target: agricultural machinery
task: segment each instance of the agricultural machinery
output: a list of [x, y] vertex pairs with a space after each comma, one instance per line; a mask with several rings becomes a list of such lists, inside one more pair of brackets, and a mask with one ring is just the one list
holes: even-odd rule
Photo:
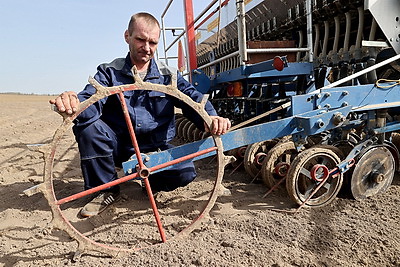
[[[207, 96], [201, 103], [196, 103], [175, 88], [176, 77], [172, 77], [172, 85], [166, 86], [143, 82], [134, 70], [135, 84], [104, 88], [93, 79], [88, 80], [97, 90], [96, 94], [81, 104], [77, 114], [65, 117], [52, 142], [43, 148], [45, 155], [44, 182], [33, 189], [27, 190], [28, 194], [36, 190], [42, 191], [50, 205], [53, 215], [53, 224], [66, 232], [79, 243], [79, 252], [92, 250], [114, 255], [131, 251], [173, 238], [183, 236], [202, 225], [220, 194], [224, 170], [229, 163], [239, 168], [241, 164], [253, 180], [262, 180], [268, 188], [264, 199], [268, 202], [268, 194], [278, 187], [284, 187], [296, 206], [312, 208], [332, 204], [340, 190], [348, 190], [354, 199], [359, 200], [383, 193], [391, 185], [395, 172], [399, 168], [400, 123], [398, 113], [400, 91], [400, 3], [396, 0], [238, 0], [212, 1], [198, 17], [194, 18], [191, 0], [184, 0], [186, 28], [172, 30], [181, 32], [169, 47], [165, 44], [166, 34], [171, 28], [166, 28], [163, 21], [173, 0], [170, 0], [161, 18], [162, 37], [164, 41], [164, 59], [168, 64], [170, 48], [184, 37], [187, 41], [186, 49], [188, 73], [184, 73], [196, 88]], [[208, 126], [212, 127], [210, 118], [203, 108], [207, 99], [212, 102], [220, 116], [228, 117], [233, 123], [232, 130], [222, 136], [210, 135], [197, 129], [195, 125], [177, 113], [176, 118], [177, 137], [183, 144], [167, 150], [141, 154], [136, 140], [134, 128], [128, 115], [126, 119], [136, 153], [123, 164], [123, 175], [118, 180], [89, 190], [65, 196], [65, 187], [73, 185], [77, 180], [66, 181], [56, 170], [56, 156], [64, 153], [58, 151], [76, 115], [103, 97], [118, 93], [125, 110], [123, 93], [130, 90], [152, 90], [173, 96], [190, 106], [200, 115]], [[69, 210], [74, 207], [73, 201], [111, 186], [136, 179], [144, 183], [150, 205], [133, 204], [140, 211], [130, 212], [123, 208], [96, 232], [92, 229], [81, 229], [78, 221], [71, 217]], [[201, 194], [190, 195], [191, 186], [196, 186], [196, 182], [183, 189], [189, 197], [177, 200], [167, 199], [156, 202], [147, 178], [151, 174], [188, 160], [205, 163], [200, 167], [213, 169], [215, 175], [202, 181]], [[105, 231], [116, 231], [119, 240], [108, 240]], [[194, 208], [189, 214], [183, 214], [180, 210], [184, 206]], [[111, 230], [123, 224], [135, 230]], [[93, 218], [92, 225], [101, 224]], [[154, 217], [155, 223], [146, 223]]]

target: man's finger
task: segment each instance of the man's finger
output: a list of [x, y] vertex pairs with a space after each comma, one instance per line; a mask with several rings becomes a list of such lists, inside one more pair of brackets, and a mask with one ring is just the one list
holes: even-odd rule
[[77, 110], [79, 106], [80, 102], [76, 94], [71, 94], [70, 97], [70, 102], [73, 114], [74, 113], [77, 111]]
[[55, 100], [55, 104], [59, 112], [65, 112], [66, 110], [62, 99], [61, 96], [58, 96]]
[[68, 114], [72, 114], [71, 100], [70, 96], [68, 92], [63, 92], [65, 93], [62, 93], [60, 97], [61, 97], [63, 105], [64, 105], [65, 111]]

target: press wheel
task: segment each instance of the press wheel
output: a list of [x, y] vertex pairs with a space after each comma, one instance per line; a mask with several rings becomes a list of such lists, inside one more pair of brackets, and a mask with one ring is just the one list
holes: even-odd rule
[[351, 180], [351, 190], [353, 197], [357, 200], [364, 199], [386, 191], [391, 184], [395, 173], [395, 162], [392, 153], [384, 146], [376, 146], [369, 149], [359, 157], [354, 168]]
[[264, 158], [265, 160], [266, 153], [271, 149], [277, 144], [277, 140], [268, 140], [260, 142], [254, 143], [248, 146], [245, 152], [244, 157], [244, 167], [246, 172], [252, 177], [254, 177], [259, 174]]
[[298, 153], [293, 142], [291, 141], [285, 141], [287, 142], [278, 143], [272, 148], [268, 152], [263, 163], [261, 170], [261, 174], [264, 182], [268, 188], [274, 187], [281, 179], [287, 175], [290, 166], [292, 162]]
[[312, 176], [312, 172], [316, 166], [321, 166], [317, 170], [317, 175], [322, 175], [319, 172], [325, 169], [330, 171], [334, 169], [340, 161], [340, 159], [338, 155], [330, 149], [319, 147], [313, 147], [303, 151], [296, 157], [292, 163], [286, 178], [286, 185], [288, 193], [292, 200], [297, 204], [312, 207], [319, 207], [329, 204], [336, 196], [340, 190], [343, 180], [343, 176], [339, 173], [333, 176], [329, 175], [329, 176], [323, 186], [310, 198], [311, 194], [313, 193], [320, 183], [321, 182], [315, 180]]

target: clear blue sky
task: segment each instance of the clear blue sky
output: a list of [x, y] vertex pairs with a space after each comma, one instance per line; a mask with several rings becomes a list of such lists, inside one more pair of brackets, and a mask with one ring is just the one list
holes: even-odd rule
[[[89, 76], [95, 74], [96, 68], [100, 63], [109, 62], [118, 57], [125, 57], [128, 50], [123, 35], [131, 15], [137, 12], [144, 11], [151, 13], [159, 20], [168, 0], [116, 0], [112, 1], [98, 0], [0, 0], [0, 92], [13, 92], [43, 94], [56, 94], [68, 90], [79, 91], [83, 89]], [[166, 27], [184, 26], [183, 0], [175, 0], [165, 18]], [[206, 0], [196, 0], [194, 4], [196, 16], [212, 1]], [[160, 42], [159, 51], [161, 57], [163, 46]]]

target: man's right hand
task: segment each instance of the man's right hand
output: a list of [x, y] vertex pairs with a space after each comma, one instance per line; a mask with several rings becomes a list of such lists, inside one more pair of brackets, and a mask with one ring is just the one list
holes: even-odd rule
[[70, 115], [76, 112], [80, 103], [76, 93], [72, 91], [61, 93], [58, 97], [54, 99], [49, 100], [49, 104], [54, 104], [59, 112], [62, 113], [66, 112], [65, 113]]

